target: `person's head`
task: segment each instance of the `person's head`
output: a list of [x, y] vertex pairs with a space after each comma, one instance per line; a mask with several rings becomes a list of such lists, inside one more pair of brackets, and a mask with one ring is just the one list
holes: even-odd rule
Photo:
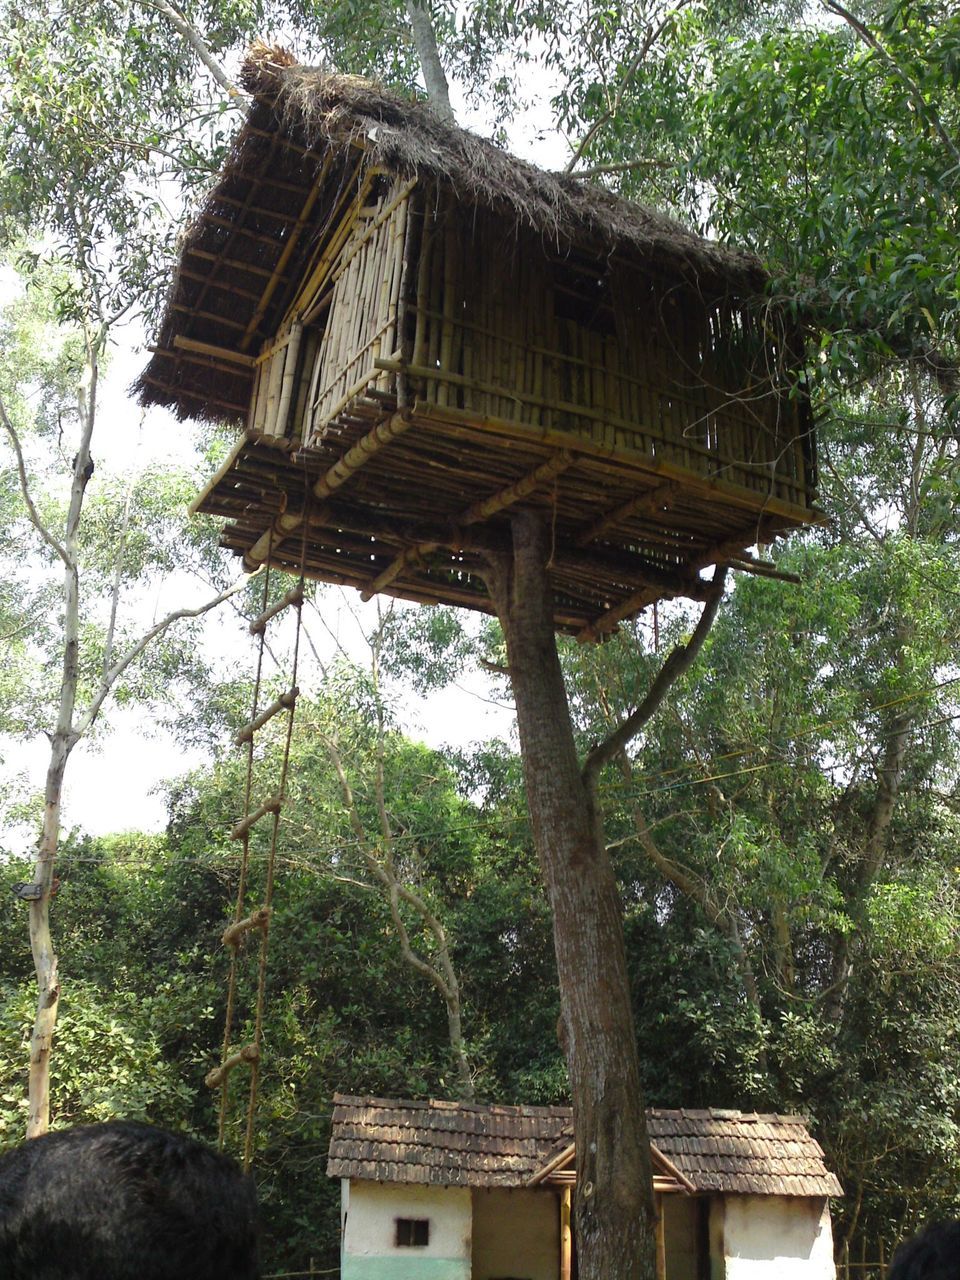
[[886, 1280], [960, 1280], [960, 1221], [931, 1224], [915, 1237], [901, 1244], [895, 1252]]

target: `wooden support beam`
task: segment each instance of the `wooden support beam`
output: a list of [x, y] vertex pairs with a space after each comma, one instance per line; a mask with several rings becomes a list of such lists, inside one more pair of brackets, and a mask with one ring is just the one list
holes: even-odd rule
[[270, 555], [272, 549], [280, 545], [286, 537], [300, 528], [303, 522], [303, 516], [285, 513], [278, 516], [267, 531], [255, 541], [243, 557], [244, 568], [249, 572], [254, 571], [266, 562]]
[[576, 545], [583, 547], [601, 536], [610, 529], [635, 516], [649, 514], [657, 510], [669, 509], [674, 499], [680, 492], [680, 486], [675, 483], [666, 483], [634, 497], [604, 513], [575, 539]]
[[745, 553], [738, 556], [731, 556], [728, 561], [731, 568], [735, 570], [794, 584], [802, 584], [803, 580], [801, 575], [783, 570], [771, 562], [758, 559]]
[[[285, 210], [272, 209], [266, 206], [253, 204], [237, 198], [228, 196], [218, 191], [216, 199], [218, 204], [225, 204], [258, 216], [272, 218], [288, 224], [294, 224], [297, 220], [289, 209]], [[296, 194], [305, 195], [309, 192], [310, 188], [296, 188]], [[272, 178], [269, 183], [272, 187]]]
[[[203, 403], [214, 404], [231, 412], [246, 414], [248, 405], [240, 405], [222, 398], [210, 395], [205, 391], [201, 393], [189, 393], [194, 399]], [[144, 374], [141, 381], [148, 385], [153, 386], [165, 393], [179, 399], [184, 393], [183, 388], [174, 386], [170, 383], [161, 379]]]
[[255, 733], [278, 714], [285, 710], [290, 710], [294, 707], [300, 690], [295, 687], [281, 695], [257, 716], [242, 728], [236, 735], [234, 741], [236, 746], [240, 746], [247, 742], [252, 740]]
[[255, 358], [247, 354], [228, 348], [192, 339], [179, 334], [174, 337], [173, 344], [175, 349], [206, 355], [250, 369], [255, 367]]
[[227, 267], [268, 279], [274, 274], [272, 270], [237, 258], [227, 257], [209, 250], [187, 245], [183, 250], [184, 257], [192, 256], [219, 266]]
[[214, 289], [229, 296], [242, 299], [246, 302], [255, 304], [259, 301], [260, 293], [244, 288], [224, 279], [216, 279], [209, 274], [187, 268], [181, 264], [178, 272], [179, 278], [191, 280], [204, 286], [204, 292], [208, 289]]
[[303, 600], [303, 592], [299, 584], [286, 592], [284, 596], [266, 609], [251, 622], [248, 629], [251, 635], [260, 634], [272, 619], [289, 607], [299, 607]]
[[567, 450], [562, 450], [553, 457], [527, 474], [518, 481], [486, 499], [472, 505], [453, 523], [460, 525], [468, 525], [484, 520], [531, 495], [535, 490], [546, 484], [574, 465], [577, 460], [575, 454]]
[[258, 232], [236, 224], [235, 220], [228, 219], [213, 214], [202, 212], [198, 221], [226, 229], [232, 233], [265, 245], [274, 250], [280, 250], [284, 240]]
[[[627, 597], [618, 605], [606, 611], [578, 633], [577, 638], [581, 643], [592, 642], [615, 631], [620, 622], [660, 599], [669, 599], [681, 595], [691, 598], [703, 598], [697, 575], [701, 570], [710, 566], [731, 563], [746, 570], [763, 573], [767, 576], [781, 576], [790, 581], [801, 581], [797, 576], [784, 574], [774, 565], [755, 560], [743, 550], [744, 534], [715, 544], [692, 559], [686, 568], [684, 576], [676, 585], [650, 591], [642, 590]], [[753, 534], [761, 540], [764, 535], [762, 521]]]
[[436, 542], [425, 542], [410, 547], [405, 550], [377, 577], [371, 582], [370, 586], [360, 592], [361, 600], [368, 601], [376, 594], [392, 583], [403, 571], [409, 565], [437, 550], [441, 544]]
[[533, 1174], [527, 1181], [525, 1185], [529, 1188], [535, 1187], [568, 1162], [575, 1154], [575, 1143], [571, 1142], [556, 1155]]
[[238, 1051], [230, 1056], [219, 1066], [208, 1073], [205, 1078], [205, 1084], [211, 1088], [219, 1087], [225, 1080], [232, 1070], [244, 1063], [253, 1063], [259, 1059], [259, 1049], [254, 1044], [247, 1044]]
[[265, 931], [269, 922], [271, 911], [269, 907], [262, 907], [244, 919], [233, 922], [223, 932], [221, 940], [224, 946], [237, 948], [247, 933], [256, 930]]
[[209, 496], [233, 469], [248, 443], [246, 436], [242, 434], [237, 440], [218, 469], [209, 479], [199, 493], [191, 502], [188, 507], [188, 515], [194, 516]]
[[207, 355], [200, 355], [185, 351], [174, 351], [168, 348], [149, 346], [145, 348], [152, 354], [167, 358], [178, 364], [182, 362], [195, 365], [208, 370], [214, 370], [227, 373], [236, 376], [243, 376], [244, 370], [234, 364], [230, 364]]
[[665, 1235], [663, 1211], [663, 1198], [662, 1193], [655, 1193], [656, 1227], [656, 1280], [666, 1280], [666, 1268]]
[[[340, 487], [361, 467], [394, 439], [410, 427], [412, 419], [408, 413], [394, 413], [376, 424], [373, 429], [339, 459], [313, 486], [313, 496], [323, 499]], [[280, 514], [273, 524], [251, 546], [244, 556], [244, 564], [250, 571], [267, 561], [272, 548], [302, 526], [304, 514]]]
[[572, 1217], [572, 1193], [570, 1187], [564, 1187], [561, 1194], [560, 1203], [560, 1280], [572, 1280], [573, 1244]]
[[659, 1165], [661, 1170], [665, 1172], [669, 1179], [677, 1182], [683, 1190], [690, 1194], [696, 1194], [697, 1189], [693, 1182], [683, 1174], [676, 1164], [660, 1150], [656, 1143], [650, 1142], [651, 1156], [654, 1165]]
[[627, 597], [618, 605], [606, 611], [578, 633], [576, 639], [581, 643], [595, 642], [607, 634], [612, 634], [622, 622], [658, 600], [676, 596], [680, 592], [667, 593], [660, 589], [647, 587]]
[[231, 838], [237, 840], [242, 838], [256, 823], [269, 814], [275, 815], [279, 813], [283, 803], [282, 797], [274, 796], [256, 809], [235, 825], [231, 832]]
[[200, 309], [181, 303], [174, 302], [169, 305], [170, 310], [188, 315], [193, 318], [205, 319], [234, 330], [242, 330], [246, 327], [243, 322], [231, 319], [221, 314]]
[[470, 507], [454, 521], [448, 537], [440, 540], [419, 542], [405, 549], [361, 594], [361, 599], [367, 601], [397, 578], [408, 565], [444, 546], [464, 541], [459, 527], [481, 522], [529, 496], [538, 488], [552, 480], [575, 464], [576, 456], [568, 451], [561, 451], [545, 463], [536, 468], [518, 481]]
[[394, 413], [376, 425], [368, 434], [363, 437], [336, 463], [325, 474], [313, 487], [314, 496], [322, 500], [339, 488], [377, 453], [410, 428], [413, 420], [409, 413]]

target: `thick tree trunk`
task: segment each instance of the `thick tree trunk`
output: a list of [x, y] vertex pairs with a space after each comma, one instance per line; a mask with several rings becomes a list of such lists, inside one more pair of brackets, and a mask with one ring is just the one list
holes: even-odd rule
[[580, 1280], [652, 1280], [655, 1276], [655, 1216], [650, 1159], [622, 930], [622, 909], [603, 835], [602, 820], [581, 774], [555, 639], [547, 564], [549, 541], [543, 522], [525, 512], [513, 518], [514, 557], [492, 562], [487, 582], [504, 630], [517, 712], [529, 813], [552, 913], [566, 1054], [573, 1100], [577, 1151], [576, 1230]]

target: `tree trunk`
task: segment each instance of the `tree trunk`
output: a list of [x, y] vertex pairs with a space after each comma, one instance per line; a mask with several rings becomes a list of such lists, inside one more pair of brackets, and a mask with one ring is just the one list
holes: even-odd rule
[[440, 60], [436, 34], [429, 8], [429, 0], [406, 0], [406, 10], [418, 55], [430, 104], [438, 114], [453, 123], [454, 115], [449, 99], [448, 82]]
[[78, 568], [78, 532], [87, 482], [92, 471], [90, 445], [95, 418], [99, 357], [104, 339], [104, 331], [84, 328], [85, 362], [78, 395], [81, 436], [73, 464], [73, 475], [61, 557], [64, 566], [62, 675], [56, 727], [50, 738], [51, 754], [46, 777], [44, 814], [34, 881], [40, 888], [39, 898], [31, 902], [29, 933], [38, 986], [36, 1015], [31, 1039], [28, 1084], [29, 1105], [26, 1137], [39, 1137], [48, 1131], [50, 1058], [60, 995], [57, 957], [53, 948], [50, 928], [49, 907], [53, 886], [53, 868], [58, 849], [63, 781], [67, 762], [77, 739], [74, 722], [79, 673], [80, 615], [80, 586]]
[[655, 1218], [650, 1157], [623, 940], [622, 909], [603, 835], [602, 819], [581, 773], [555, 639], [547, 564], [549, 541], [544, 523], [532, 514], [521, 513], [513, 518], [513, 557], [492, 560], [487, 582], [504, 631], [516, 705], [529, 813], [552, 913], [566, 1055], [573, 1101], [577, 1156], [576, 1229], [580, 1280], [655, 1280]]
[[40, 886], [41, 896], [30, 903], [29, 935], [37, 980], [37, 1007], [30, 1045], [28, 1088], [29, 1107], [26, 1137], [31, 1138], [46, 1134], [49, 1124], [49, 1064], [58, 1011], [59, 996], [58, 959], [54, 950], [50, 929], [49, 908], [53, 879], [53, 864], [57, 852], [63, 775], [70, 748], [62, 737], [58, 734], [52, 745], [45, 790], [44, 818], [34, 882]]

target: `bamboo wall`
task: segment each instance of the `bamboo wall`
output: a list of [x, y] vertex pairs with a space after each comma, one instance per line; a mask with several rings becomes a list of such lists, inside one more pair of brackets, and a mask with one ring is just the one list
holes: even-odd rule
[[770, 375], [781, 355], [758, 321], [618, 257], [602, 261], [568, 250], [436, 191], [413, 191], [414, 184], [372, 175], [323, 244], [282, 330], [261, 356], [250, 424], [257, 430], [316, 443], [338, 430], [338, 421], [362, 397], [394, 398], [402, 379], [412, 399], [442, 416], [495, 419], [587, 439], [605, 452], [631, 451], [806, 508], [812, 500], [812, 461], [795, 400], [771, 394]]
[[323, 437], [340, 414], [349, 408], [358, 396], [375, 391], [388, 394], [396, 381], [394, 374], [377, 367], [377, 361], [399, 359], [397, 329], [399, 296], [408, 218], [408, 197], [412, 184], [388, 185], [372, 174], [317, 256], [281, 331], [258, 358], [258, 373], [249, 422], [254, 429], [269, 435], [292, 437], [308, 443]]
[[600, 263], [572, 252], [564, 254], [532, 233], [520, 233], [492, 217], [440, 209], [427, 219], [419, 258], [412, 360], [407, 368], [421, 399], [436, 406], [586, 437], [605, 450], [637, 452], [803, 506], [810, 505], [813, 476], [796, 401], [772, 394], [769, 380], [779, 354], [756, 318], [747, 318], [721, 303], [710, 303], [619, 258]]

